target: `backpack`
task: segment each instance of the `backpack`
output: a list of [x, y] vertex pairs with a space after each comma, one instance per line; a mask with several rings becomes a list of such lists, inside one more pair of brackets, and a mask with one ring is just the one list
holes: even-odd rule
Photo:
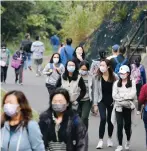
[[126, 63], [127, 62], [127, 58], [126, 58], [121, 62], [119, 62], [117, 57], [114, 58], [117, 64], [115, 68], [115, 71], [113, 71], [117, 74], [118, 74], [120, 67]]
[[131, 79], [135, 81], [136, 83], [137, 84], [141, 82], [142, 78], [141, 79], [141, 74], [140, 70], [142, 66], [141, 64], [139, 67], [135, 67], [137, 66], [134, 64], [132, 64], [131, 67]]

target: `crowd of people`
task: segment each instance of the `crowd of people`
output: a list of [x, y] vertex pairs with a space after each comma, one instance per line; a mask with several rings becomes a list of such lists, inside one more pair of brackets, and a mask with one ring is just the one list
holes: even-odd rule
[[[108, 134], [107, 147], [113, 147], [113, 143], [112, 139], [114, 126], [117, 122], [117, 131], [118, 145], [115, 151], [122, 151], [125, 147], [126, 151], [130, 149], [130, 145], [132, 130], [131, 126], [134, 121], [135, 114], [141, 115], [141, 107], [143, 110], [143, 117], [146, 133], [146, 147], [147, 145], [147, 93], [146, 74], [144, 66], [141, 63], [141, 58], [139, 57], [135, 60], [133, 64], [129, 64], [129, 60], [124, 56], [125, 52], [125, 47], [117, 45], [112, 46], [112, 56], [106, 57], [106, 54], [104, 50], [99, 50], [99, 58], [90, 65], [86, 58], [85, 50], [82, 46], [78, 46], [74, 49], [72, 46], [72, 38], [66, 38], [66, 45], [62, 45], [58, 50], [59, 42], [54, 45], [54, 52], [48, 63], [46, 64], [44, 69], [42, 71], [43, 54], [45, 50], [44, 44], [40, 41], [40, 37], [38, 35], [35, 42], [31, 42], [29, 33], [25, 35], [26, 39], [21, 42], [21, 48], [13, 54], [11, 64], [15, 71], [16, 78], [15, 83], [23, 84], [23, 71], [26, 67], [32, 70], [31, 63], [31, 55], [36, 66], [36, 76], [46, 75], [46, 85], [49, 95], [49, 108], [41, 114], [38, 123], [32, 120], [32, 110], [26, 97], [22, 92], [14, 90], [7, 93], [3, 99], [2, 105], [4, 113], [2, 114], [1, 123], [2, 140], [1, 147], [2, 151], [10, 150], [15, 151], [23, 150], [30, 151], [32, 150], [37, 151], [88, 151], [88, 138], [89, 116], [91, 111], [95, 114], [99, 113], [100, 117], [99, 132], [99, 140], [96, 149], [102, 149], [104, 145], [105, 125], [108, 124]], [[0, 63], [1, 67], [1, 82], [6, 83], [7, 71], [10, 60], [10, 52], [7, 48], [6, 44], [1, 44], [1, 59]], [[125, 130], [127, 141], [123, 148], [123, 128]], [[51, 39], [53, 44], [55, 38], [58, 40], [56, 36]], [[137, 111], [135, 104], [137, 99], [138, 104]]]

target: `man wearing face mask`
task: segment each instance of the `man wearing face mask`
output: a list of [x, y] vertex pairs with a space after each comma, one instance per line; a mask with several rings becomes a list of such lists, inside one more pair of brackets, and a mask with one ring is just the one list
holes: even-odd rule
[[56, 88], [57, 82], [61, 75], [64, 73], [65, 69], [63, 64], [61, 63], [60, 54], [56, 53], [54, 53], [51, 58], [50, 61], [45, 67], [43, 71], [43, 74], [47, 76], [46, 81], [46, 85], [49, 95], [51, 95], [54, 91]]
[[6, 48], [6, 44], [4, 43], [2, 43], [1, 46], [0, 60], [1, 72], [1, 83], [5, 83], [6, 81], [7, 76], [7, 72], [9, 64], [10, 56], [10, 51]]
[[36, 36], [36, 41], [32, 43], [31, 50], [33, 52], [33, 56], [34, 62], [36, 66], [36, 76], [41, 76], [41, 66], [43, 62], [43, 53], [45, 50], [44, 44], [40, 41], [40, 37], [38, 36]]
[[[139, 57], [135, 60], [134, 64], [131, 65], [131, 79], [135, 81], [136, 83], [137, 97], [138, 99], [139, 95], [142, 85], [144, 85], [146, 82], [146, 74], [144, 66], [140, 63], [141, 61], [141, 57]], [[138, 105], [137, 114], [139, 115], [141, 112], [141, 106], [142, 106], [140, 102], [138, 100]]]

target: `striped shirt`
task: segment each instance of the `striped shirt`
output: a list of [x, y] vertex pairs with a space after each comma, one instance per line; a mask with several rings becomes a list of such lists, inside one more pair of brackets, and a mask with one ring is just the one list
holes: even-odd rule
[[49, 146], [47, 151], [66, 151], [67, 149], [66, 148], [66, 144], [63, 142], [56, 142], [50, 141], [52, 142], [49, 142], [48, 146]]

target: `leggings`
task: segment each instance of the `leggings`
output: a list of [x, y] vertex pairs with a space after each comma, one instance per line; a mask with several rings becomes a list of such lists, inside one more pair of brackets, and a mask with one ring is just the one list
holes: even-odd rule
[[119, 145], [122, 146], [123, 133], [123, 129], [124, 127], [125, 131], [127, 137], [127, 141], [130, 141], [131, 135], [132, 134], [131, 127], [131, 109], [123, 108], [122, 112], [118, 112], [116, 111], [117, 128], [117, 134]]

